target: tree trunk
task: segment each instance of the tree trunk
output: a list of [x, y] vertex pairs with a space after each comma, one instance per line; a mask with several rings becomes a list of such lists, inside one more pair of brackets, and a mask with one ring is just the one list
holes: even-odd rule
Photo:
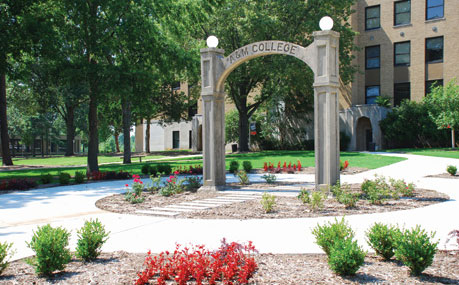
[[128, 98], [124, 97], [122, 100], [122, 111], [123, 131], [124, 147], [123, 164], [130, 164], [131, 162], [131, 151], [130, 138], [131, 116], [131, 109], [130, 102]]
[[42, 159], [44, 156], [44, 146], [45, 148], [44, 143], [44, 138], [42, 134], [41, 139], [41, 155]]
[[3, 72], [0, 76], [0, 132], [2, 152], [2, 161], [3, 165], [13, 165], [13, 164], [9, 149], [10, 141], [8, 133], [7, 115], [6, 94], [6, 76]]
[[66, 128], [66, 132], [67, 136], [66, 140], [66, 149], [65, 156], [73, 156], [74, 154], [74, 142], [75, 134], [74, 117], [75, 107], [73, 106], [69, 106], [67, 107]]
[[119, 153], [120, 153], [119, 138], [119, 134], [117, 130], [115, 130], [114, 135], [115, 142], [116, 152]]
[[88, 119], [89, 127], [88, 150], [88, 154], [87, 161], [88, 163], [87, 168], [88, 172], [99, 171], [98, 162], [98, 146], [99, 142], [98, 137], [98, 131], [97, 127], [98, 123], [97, 108], [97, 97], [95, 89], [95, 86], [91, 86], [89, 102], [89, 108]]
[[455, 139], [455, 132], [454, 128], [451, 128], [452, 142], [452, 149], [455, 149], [455, 144], [456, 146]]
[[249, 151], [248, 136], [248, 127], [249, 129], [248, 122], [249, 118], [248, 117], [247, 110], [245, 102], [244, 104], [240, 104], [242, 105], [239, 111], [239, 151], [241, 152], [245, 152]]
[[146, 125], [145, 140], [145, 149], [146, 153], [150, 153], [150, 119], [149, 117], [146, 121]]

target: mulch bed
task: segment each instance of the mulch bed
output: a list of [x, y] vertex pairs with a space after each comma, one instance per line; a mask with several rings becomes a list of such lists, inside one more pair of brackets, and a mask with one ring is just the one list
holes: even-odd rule
[[448, 173], [441, 173], [443, 174], [431, 175], [425, 177], [438, 178], [456, 179], [459, 179], [459, 175], [455, 174], [457, 175], [451, 175]]
[[[439, 251], [434, 258], [433, 264], [429, 267], [418, 277], [410, 276], [408, 268], [395, 260], [385, 262], [380, 258], [370, 254], [365, 258], [365, 262], [354, 277], [342, 277], [335, 274], [328, 268], [327, 257], [323, 254], [261, 254], [254, 256], [259, 267], [249, 284], [356, 284], [367, 283], [390, 284], [413, 284], [417, 283], [430, 284], [459, 284], [459, 256], [458, 252]], [[119, 251], [111, 253], [103, 253], [95, 262], [85, 263], [75, 260], [68, 264], [65, 271], [55, 273], [51, 278], [39, 277], [34, 273], [33, 267], [20, 260], [12, 262], [0, 278], [0, 284], [134, 284], [138, 273], [144, 269], [143, 262], [147, 254], [136, 254]], [[196, 284], [192, 282], [188, 284]]]
[[[373, 205], [367, 200], [359, 200], [354, 208], [346, 209], [344, 205], [339, 203], [333, 198], [329, 198], [325, 201], [323, 209], [316, 211], [312, 211], [308, 205], [303, 204], [300, 200], [295, 197], [291, 197], [276, 195], [276, 204], [272, 213], [265, 213], [260, 202], [261, 198], [256, 199], [243, 202], [236, 202], [231, 204], [205, 210], [181, 213], [174, 218], [215, 219], [259, 219], [300, 218], [327, 216], [336, 216], [375, 213], [412, 209], [446, 201], [449, 200], [449, 196], [432, 190], [416, 189], [415, 196], [411, 198], [405, 197], [398, 200], [388, 200], [381, 205]], [[229, 195], [224, 192], [203, 192], [194, 193], [186, 192], [181, 194], [165, 197], [155, 194], [145, 193], [146, 200], [142, 203], [136, 204], [131, 204], [124, 200], [124, 194], [117, 194], [106, 197], [97, 201], [95, 205], [101, 209], [117, 213], [140, 214], [135, 211], [142, 210], [146, 210], [152, 207], [162, 207], [187, 201], [200, 200], [220, 196]], [[269, 184], [256, 183], [243, 188], [253, 187], [253, 189], [266, 188]], [[361, 188], [359, 184], [352, 184], [352, 189], [356, 191]], [[287, 186], [290, 183], [282, 183]], [[273, 192], [270, 194], [277, 194]]]

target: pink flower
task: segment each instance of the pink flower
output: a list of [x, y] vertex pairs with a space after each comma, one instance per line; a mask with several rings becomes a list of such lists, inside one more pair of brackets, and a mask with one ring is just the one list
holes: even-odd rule
[[179, 171], [175, 171], [174, 174], [177, 175], [179, 174]]
[[138, 183], [143, 184], [143, 182], [141, 181]]
[[168, 178], [173, 179], [174, 179], [174, 175], [173, 177], [172, 175]]
[[124, 185], [127, 187], [129, 187], [129, 185], [127, 184]]

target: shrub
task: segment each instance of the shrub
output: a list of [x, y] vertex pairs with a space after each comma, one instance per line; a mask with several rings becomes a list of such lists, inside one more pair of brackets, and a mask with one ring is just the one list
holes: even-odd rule
[[158, 172], [158, 170], [157, 166], [153, 165], [150, 165], [149, 168], [149, 172], [151, 176], [156, 176]]
[[457, 171], [457, 168], [456, 167], [452, 165], [448, 165], [447, 168], [447, 172], [451, 175], [453, 176], [456, 175]]
[[75, 174], [75, 183], [80, 184], [84, 182], [85, 177], [84, 173], [80, 171], [76, 171]]
[[11, 249], [12, 247], [12, 243], [3, 242], [0, 242], [0, 276], [4, 270], [9, 266], [9, 258], [12, 253], [13, 253]]
[[41, 184], [50, 184], [53, 180], [53, 176], [49, 173], [45, 174], [41, 174], [39, 180]]
[[383, 107], [388, 108], [392, 107], [391, 98], [391, 97], [382, 95], [384, 96], [378, 96], [376, 99], [376, 104], [379, 106]]
[[395, 253], [396, 259], [401, 261], [410, 268], [411, 274], [416, 275], [420, 275], [424, 269], [431, 265], [437, 250], [438, 242], [433, 242], [430, 240], [434, 238], [435, 233], [428, 234], [425, 230], [421, 229], [418, 224], [416, 227], [410, 230], [405, 230], [400, 236]]
[[242, 171], [237, 172], [237, 176], [241, 185], [248, 185], [250, 183], [249, 178], [247, 174], [244, 170], [240, 170]]
[[247, 171], [245, 172], [250, 173], [252, 169], [252, 165], [250, 161], [243, 161], [243, 167], [244, 171]]
[[202, 183], [202, 178], [201, 178], [197, 176], [189, 176], [185, 178], [185, 190], [191, 192], [197, 192], [197, 190], [201, 187]]
[[159, 164], [158, 163], [157, 168], [158, 173], [163, 173], [165, 175], [170, 175], [172, 172], [172, 167], [168, 164]]
[[333, 193], [336, 198], [338, 202], [345, 205], [345, 208], [351, 208], [355, 207], [360, 195], [357, 193], [352, 193], [350, 186], [346, 184], [342, 185], [341, 185], [339, 181], [338, 181], [336, 185], [332, 185], [330, 188], [331, 192]]
[[363, 264], [366, 253], [362, 248], [358, 246], [357, 241], [353, 241], [350, 237], [342, 240], [336, 240], [334, 246], [330, 248], [330, 253], [328, 261], [330, 268], [336, 273], [340, 275], [354, 275], [357, 271]]
[[299, 195], [296, 197], [299, 199], [305, 204], [309, 204], [311, 200], [310, 193], [309, 191], [304, 188], [301, 188], [300, 191]]
[[141, 171], [144, 175], [148, 175], [150, 172], [150, 165], [148, 164], [144, 164], [143, 166], [142, 164]]
[[191, 249], [186, 247], [182, 249], [178, 244], [175, 251], [171, 253], [167, 251], [161, 253], [157, 256], [152, 257], [150, 251], [145, 260], [146, 269], [139, 274], [135, 284], [166, 284], [165, 282], [169, 280], [174, 281], [178, 284], [188, 284], [192, 280], [198, 284], [216, 284], [219, 280], [218, 284], [247, 284], [250, 278], [258, 267], [252, 254], [257, 251], [250, 241], [247, 245], [243, 245], [233, 242], [228, 244], [224, 239], [219, 249], [214, 252], [207, 250], [204, 246], [192, 247]]
[[59, 175], [59, 183], [62, 185], [68, 185], [70, 181], [71, 177], [69, 173], [64, 172], [60, 172]]
[[271, 184], [276, 183], [274, 182], [278, 179], [277, 178], [275, 175], [271, 174], [266, 174], [261, 177], [267, 182], [265, 183]]
[[163, 187], [159, 190], [159, 194], [166, 197], [170, 196], [174, 194], [180, 193], [184, 191], [183, 186], [184, 180], [183, 180], [179, 183], [177, 183], [177, 176], [175, 175], [170, 175], [169, 179], [166, 180], [166, 183], [164, 187]]
[[414, 184], [412, 183], [407, 184], [403, 179], [396, 180], [391, 178], [390, 182], [392, 189], [391, 193], [393, 198], [398, 199], [400, 194], [403, 196], [408, 197], [413, 197], [414, 195]]
[[238, 172], [239, 168], [239, 164], [238, 161], [231, 161], [230, 163], [229, 172], [234, 174]]
[[321, 191], [313, 191], [311, 195], [311, 198], [309, 204], [311, 208], [312, 211], [315, 211], [323, 208], [324, 206], [324, 200], [326, 199], [325, 194]]
[[381, 256], [386, 260], [390, 260], [393, 256], [396, 248], [396, 244], [401, 235], [401, 231], [397, 227], [384, 225], [385, 224], [375, 223], [366, 233], [367, 243], [373, 248], [377, 254]]
[[262, 206], [266, 213], [268, 213], [272, 212], [273, 209], [276, 203], [276, 201], [275, 203], [276, 197], [273, 195], [269, 194], [266, 192], [262, 195], [261, 202]]
[[31, 242], [26, 245], [35, 252], [35, 258], [27, 260], [35, 269], [36, 273], [43, 275], [49, 275], [57, 270], [63, 270], [66, 264], [70, 262], [71, 258], [70, 250], [66, 248], [68, 246], [70, 233], [66, 230], [60, 227], [54, 228], [48, 224], [38, 228], [37, 232], [33, 232], [33, 236]]
[[6, 180], [2, 180], [0, 184], [0, 190], [25, 190], [33, 188], [37, 186], [37, 182], [31, 179], [14, 178], [12, 179]]
[[318, 244], [327, 255], [330, 255], [330, 250], [338, 240], [351, 239], [354, 237], [354, 233], [343, 217], [340, 222], [335, 218], [335, 223], [328, 222], [328, 225], [324, 224], [324, 226], [318, 225], [313, 229], [312, 233], [316, 239], [316, 244]]
[[90, 220], [85, 222], [83, 227], [77, 231], [78, 237], [76, 252], [76, 255], [81, 258], [85, 261], [89, 261], [94, 260], [100, 255], [102, 245], [107, 241], [109, 233], [105, 232], [105, 228], [98, 219], [94, 220]]
[[362, 192], [365, 194], [367, 199], [373, 204], [377, 204], [379, 205], [383, 203], [389, 195], [390, 191], [390, 187], [385, 180], [385, 178], [376, 176], [376, 180], [366, 180], [362, 183], [361, 188]]
[[105, 180], [106, 174], [105, 172], [101, 172], [96, 170], [97, 171], [94, 171], [87, 173], [87, 178], [95, 181], [101, 180]]

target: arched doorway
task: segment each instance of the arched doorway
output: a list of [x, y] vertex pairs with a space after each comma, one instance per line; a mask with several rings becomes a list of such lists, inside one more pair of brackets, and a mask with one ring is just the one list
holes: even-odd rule
[[374, 150], [373, 143], [373, 132], [371, 122], [369, 118], [367, 117], [362, 117], [357, 120], [356, 129], [356, 146], [358, 151], [363, 151]]
[[203, 190], [217, 190], [225, 186], [226, 180], [224, 139], [225, 131], [225, 113], [224, 106], [225, 92], [224, 83], [231, 72], [244, 62], [257, 57], [275, 54], [289, 55], [297, 58], [309, 66], [314, 74], [314, 115], [315, 159], [315, 178], [316, 190], [326, 185], [334, 185], [339, 179], [339, 107], [338, 103], [339, 73], [339, 33], [329, 30], [313, 32], [314, 42], [306, 48], [293, 43], [278, 41], [263, 41], [250, 44], [236, 50], [224, 58], [224, 50], [213, 47], [201, 49], [201, 95], [203, 103]]

